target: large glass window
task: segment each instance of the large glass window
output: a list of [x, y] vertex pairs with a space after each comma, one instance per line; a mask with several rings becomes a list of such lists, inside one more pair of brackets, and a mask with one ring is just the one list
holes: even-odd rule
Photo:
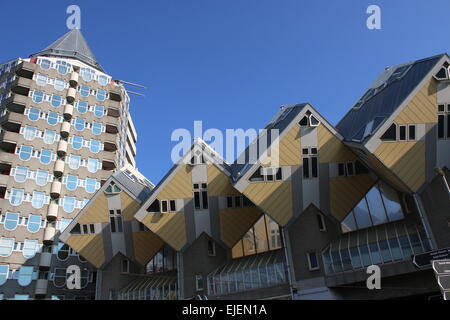
[[87, 167], [88, 171], [92, 173], [96, 173], [100, 168], [100, 161], [96, 159], [88, 158]]
[[29, 141], [33, 141], [36, 138], [37, 132], [38, 131], [36, 127], [26, 126], [25, 126], [23, 130], [23, 135], [25, 140]]
[[39, 244], [37, 240], [25, 240], [24, 242], [24, 246], [22, 252], [24, 257], [28, 259], [32, 259], [36, 254], [39, 249]]
[[14, 248], [15, 243], [15, 239], [11, 238], [0, 238], [0, 257], [8, 257], [11, 255]]
[[88, 97], [90, 94], [90, 87], [85, 85], [81, 85], [79, 89], [80, 95], [84, 97]]
[[72, 136], [72, 147], [77, 150], [79, 150], [83, 147], [84, 143], [84, 139], [83, 138], [78, 136], [74, 136], [73, 138]]
[[9, 199], [10, 204], [14, 206], [18, 206], [21, 205], [24, 199], [24, 190], [16, 189], [11, 189]]
[[75, 170], [79, 169], [81, 162], [81, 158], [80, 156], [70, 155], [68, 159], [69, 168], [73, 170]]
[[33, 208], [39, 209], [43, 208], [44, 205], [46, 201], [46, 197], [45, 193], [41, 192], [33, 192], [32, 203]]
[[98, 90], [97, 93], [96, 97], [98, 101], [105, 101], [107, 97], [107, 92], [104, 90]]
[[52, 62], [46, 59], [44, 59], [40, 61], [40, 65], [41, 69], [46, 70], [50, 69], [52, 63], [50, 63]]
[[25, 287], [29, 285], [32, 281], [33, 280], [33, 276], [34, 268], [32, 267], [26, 266], [22, 266], [19, 271], [18, 282], [20, 286]]
[[28, 116], [29, 120], [34, 121], [38, 121], [40, 118], [41, 111], [39, 109], [35, 108], [30, 108], [28, 114]]
[[76, 201], [76, 199], [72, 197], [64, 197], [63, 202], [63, 207], [64, 211], [68, 213], [72, 213], [75, 209]]
[[36, 184], [39, 186], [46, 186], [49, 181], [50, 174], [49, 171], [37, 170], [36, 173]]
[[36, 81], [37, 85], [42, 86], [46, 86], [47, 84], [47, 76], [42, 74], [38, 74], [36, 77]]
[[56, 108], [60, 107], [62, 105], [63, 99], [62, 97], [57, 95], [53, 95], [51, 99], [51, 105]]
[[78, 186], [78, 177], [74, 176], [68, 176], [66, 186], [68, 190], [75, 191]]
[[101, 123], [93, 122], [92, 125], [92, 133], [96, 135], [101, 135], [103, 131], [103, 125]]
[[93, 153], [99, 153], [101, 150], [101, 142], [97, 140], [91, 140], [90, 143], [90, 151]]
[[86, 125], [86, 124], [85, 120], [80, 118], [76, 118], [74, 121], [74, 126], [77, 131], [83, 131], [85, 129]]
[[19, 214], [17, 213], [13, 213], [7, 212], [6, 215], [4, 223], [4, 229], [8, 231], [14, 231], [17, 227], [19, 220]]
[[97, 189], [97, 181], [94, 179], [87, 178], [85, 182], [85, 188], [88, 193], [94, 193]]
[[94, 113], [97, 118], [102, 118], [105, 114], [105, 108], [104, 106], [96, 105], [94, 109]]
[[29, 215], [27, 229], [30, 233], [35, 233], [39, 231], [41, 227], [42, 221], [42, 220], [41, 216], [33, 215]]
[[92, 69], [86, 68], [81, 68], [80, 73], [81, 76], [84, 81], [88, 82], [92, 81], [95, 74], [95, 73]]
[[48, 124], [54, 126], [58, 124], [59, 122], [59, 115], [58, 113], [50, 112], [48, 115], [47, 122], [48, 120]]
[[65, 230], [70, 224], [73, 220], [71, 219], [61, 219], [61, 221], [59, 223], [59, 230], [61, 233], [65, 231]]
[[61, 91], [65, 89], [66, 85], [65, 81], [61, 79], [55, 79], [54, 86], [54, 87], [57, 91]]
[[108, 83], [108, 78], [106, 76], [100, 75], [98, 77], [98, 81], [101, 86], [106, 86]]
[[32, 95], [32, 98], [33, 102], [38, 103], [40, 103], [44, 101], [45, 94], [43, 93], [45, 92], [39, 91], [34, 91]]
[[52, 151], [48, 150], [42, 150], [40, 154], [40, 162], [43, 164], [50, 164], [53, 158], [53, 154]]
[[20, 160], [25, 161], [26, 161], [30, 160], [32, 155], [33, 149], [32, 147], [28, 146], [22, 146], [20, 147], [19, 156]]
[[84, 114], [88, 111], [88, 104], [87, 102], [79, 101], [77, 103], [77, 109], [79, 113]]
[[57, 135], [55, 131], [47, 130], [45, 130], [44, 133], [43, 139], [44, 143], [49, 144], [53, 144], [56, 140], [57, 139]]
[[27, 180], [28, 176], [28, 172], [29, 172], [28, 168], [22, 167], [16, 167], [14, 173], [14, 178], [16, 182], [21, 183], [25, 182]]
[[57, 61], [56, 64], [56, 68], [58, 72], [62, 75], [63, 75], [67, 74], [70, 70], [70, 64], [64, 61]]
[[4, 285], [8, 279], [9, 273], [9, 266], [7, 265], [0, 265], [0, 286]]

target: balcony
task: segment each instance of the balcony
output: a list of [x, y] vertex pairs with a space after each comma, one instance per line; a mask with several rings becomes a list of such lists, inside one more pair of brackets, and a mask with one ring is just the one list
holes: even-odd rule
[[66, 104], [64, 108], [64, 114], [63, 114], [65, 119], [68, 120], [72, 119], [74, 107], [72, 104]]
[[63, 160], [59, 159], [58, 159], [55, 164], [54, 170], [54, 174], [58, 177], [62, 176], [64, 172], [65, 166], [65, 162]]
[[68, 142], [64, 140], [60, 140], [58, 144], [57, 153], [59, 157], [63, 157], [66, 156], [68, 148]]
[[0, 118], [0, 124], [2, 124], [10, 122], [15, 123], [19, 123], [19, 124], [23, 121], [24, 117], [24, 115], [23, 114], [9, 111], [4, 116]]
[[36, 282], [35, 295], [45, 295], [47, 294], [48, 284], [48, 280], [44, 279], [38, 279]]
[[52, 198], [59, 198], [61, 193], [62, 187], [62, 183], [60, 181], [54, 180], [51, 187], [51, 194], [50, 194]]
[[28, 96], [21, 95], [19, 94], [15, 94], [13, 93], [9, 99], [6, 102], [7, 107], [10, 111], [18, 113], [23, 114], [27, 103], [29, 99]]
[[45, 269], [50, 268], [52, 259], [52, 253], [46, 252], [44, 252], [40, 254], [39, 265], [40, 268]]
[[75, 101], [76, 93], [76, 89], [74, 88], [69, 88], [67, 94], [67, 98], [66, 96], [67, 101], [71, 104]]
[[115, 142], [107, 141], [105, 141], [104, 144], [104, 151], [111, 152], [116, 152], [118, 150], [117, 146]]
[[26, 61], [21, 62], [16, 68], [16, 73], [18, 76], [23, 77], [28, 79], [32, 79], [34, 74], [35, 73], [37, 68], [37, 64], [28, 62]]
[[59, 205], [55, 203], [50, 203], [50, 204], [48, 207], [47, 220], [49, 221], [53, 221], [57, 219], [58, 217]]
[[30, 79], [25, 78], [21, 77], [17, 77], [13, 83], [12, 86], [11, 91], [13, 92], [21, 95], [28, 96], [30, 89], [33, 83], [34, 82]]
[[64, 121], [61, 126], [61, 135], [63, 138], [67, 138], [69, 135], [71, 130], [71, 126], [70, 122]]
[[69, 82], [71, 87], [76, 87], [79, 81], [79, 73], [75, 72], [72, 72]]
[[44, 244], [50, 245], [54, 243], [55, 240], [56, 230], [54, 227], [47, 227], [44, 232], [44, 238], [43, 240]]

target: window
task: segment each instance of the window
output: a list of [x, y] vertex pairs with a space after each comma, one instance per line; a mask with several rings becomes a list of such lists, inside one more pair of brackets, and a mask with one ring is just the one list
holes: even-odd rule
[[80, 95], [84, 97], [88, 97], [90, 94], [90, 87], [85, 85], [81, 85], [79, 88]]
[[16, 189], [11, 189], [11, 191], [9, 197], [9, 201], [12, 206], [18, 206], [22, 204], [25, 195], [24, 190]]
[[65, 231], [66, 228], [70, 225], [73, 220], [71, 219], [61, 219], [61, 221], [59, 221], [59, 224], [58, 229], [61, 233]]
[[316, 127], [320, 125], [320, 121], [308, 111], [304, 117], [300, 120], [299, 125], [301, 126], [305, 126]]
[[127, 260], [122, 260], [122, 271], [120, 272], [125, 273], [129, 273], [129, 261]]
[[93, 122], [92, 125], [92, 133], [96, 135], [98, 135], [102, 134], [103, 130], [103, 125], [101, 123]]
[[51, 61], [47, 60], [48, 59], [44, 59], [40, 61], [40, 66], [42, 70], [46, 70], [50, 69], [51, 65], [52, 65]]
[[33, 102], [38, 103], [40, 103], [44, 101], [45, 94], [43, 93], [45, 92], [40, 91], [33, 91], [32, 96], [32, 98]]
[[84, 81], [89, 82], [93, 80], [95, 73], [96, 72], [91, 69], [87, 68], [81, 68], [80, 73], [81, 76]]
[[98, 101], [105, 101], [107, 98], [107, 92], [104, 90], [98, 90], [97, 93], [96, 97]]
[[29, 171], [28, 168], [22, 167], [18, 167], [14, 169], [14, 180], [19, 183], [21, 183], [25, 182], [28, 178]]
[[45, 130], [43, 138], [44, 143], [49, 144], [53, 144], [57, 139], [57, 135], [55, 131]]
[[283, 168], [263, 168], [261, 167], [251, 176], [250, 181], [253, 182], [264, 182], [262, 181], [268, 182], [281, 181], [283, 180], [282, 169]]
[[14, 213], [6, 212], [6, 214], [4, 224], [4, 229], [8, 231], [14, 231], [17, 227], [19, 220], [19, 215], [18, 213]]
[[105, 108], [104, 106], [96, 105], [94, 108], [94, 115], [98, 118], [102, 118], [105, 114]]
[[70, 70], [70, 64], [64, 61], [57, 61], [56, 64], [56, 68], [58, 72], [62, 75], [63, 75], [67, 74]]
[[86, 128], [86, 124], [85, 120], [80, 118], [76, 118], [74, 121], [74, 128], [78, 131], [82, 131]]
[[60, 79], [55, 79], [54, 83], [54, 87], [57, 91], [61, 91], [65, 89], [66, 88], [66, 84], [64, 80]]
[[326, 226], [324, 216], [322, 214], [318, 214], [317, 217], [319, 229], [321, 231], [326, 231]]
[[73, 170], [78, 170], [81, 164], [81, 158], [80, 156], [70, 155], [68, 159], [69, 168]]
[[207, 186], [206, 182], [201, 184], [195, 184], [193, 185], [194, 193], [194, 208], [197, 210], [204, 210], [208, 209], [208, 195]]
[[35, 180], [37, 185], [40, 186], [45, 186], [50, 180], [50, 174], [48, 171], [38, 170], [36, 172], [36, 178]]
[[77, 107], [78, 112], [82, 114], [85, 114], [88, 110], [88, 104], [87, 102], [79, 101], [78, 101], [76, 105]]
[[[121, 192], [121, 189], [112, 182], [111, 183], [105, 190], [105, 193], [110, 194], [117, 194]], [[156, 201], [158, 204], [160, 203]]]
[[204, 286], [203, 275], [201, 275], [197, 274], [196, 276], [195, 274], [196, 291], [202, 291], [204, 290]]
[[317, 178], [318, 176], [318, 160], [317, 153], [318, 155], [318, 150], [315, 146], [311, 148], [303, 148], [302, 150], [303, 164], [303, 178], [306, 179]]
[[76, 176], [67, 176], [66, 181], [66, 186], [68, 190], [73, 191], [78, 187], [78, 177]]
[[39, 244], [37, 240], [25, 240], [24, 242], [24, 246], [22, 252], [23, 256], [28, 259], [30, 259], [34, 257], [38, 251], [39, 249]]
[[312, 271], [319, 270], [319, 267], [317, 255], [315, 252], [309, 252], [311, 253], [307, 253], [308, 263], [309, 270]]
[[64, 197], [63, 202], [63, 210], [68, 213], [72, 213], [75, 209], [76, 203], [76, 199], [72, 197]]
[[397, 139], [397, 128], [396, 124], [392, 124], [385, 133], [381, 136], [381, 140], [386, 141], [396, 141]]
[[450, 104], [446, 105], [439, 105], [438, 108], [438, 138], [441, 139], [450, 139]]
[[95, 173], [99, 170], [101, 166], [100, 165], [100, 161], [96, 159], [94, 159], [88, 158], [87, 167], [87, 168], [90, 173]]
[[36, 127], [25, 126], [23, 129], [23, 133], [24, 139], [28, 141], [32, 141], [36, 138], [37, 134], [37, 130], [38, 131]]
[[48, 150], [42, 150], [40, 153], [40, 162], [43, 164], [50, 164], [53, 159], [53, 155], [52, 151]]
[[85, 180], [85, 186], [86, 192], [90, 193], [94, 193], [98, 188], [98, 184], [96, 180], [94, 179], [89, 178]]
[[48, 113], [47, 121], [49, 125], [53, 126], [57, 125], [60, 121], [59, 120], [59, 114], [57, 113], [52, 112]]
[[43, 207], [46, 202], [47, 198], [44, 192], [33, 192], [32, 203], [33, 208], [39, 209], [43, 208]]
[[0, 286], [4, 285], [8, 279], [9, 273], [9, 266], [7, 265], [0, 265]]
[[57, 95], [53, 95], [51, 99], [51, 105], [56, 108], [57, 108], [61, 106], [63, 102], [63, 98], [62, 97]]
[[35, 81], [38, 86], [46, 86], [47, 84], [47, 76], [46, 76], [42, 74], [37, 74], [36, 77]]
[[211, 256], [216, 256], [216, 246], [214, 241], [210, 239], [210, 240], [207, 241], [208, 255]]
[[106, 76], [100, 75], [98, 77], [98, 81], [101, 86], [106, 86], [108, 83], [108, 78]]
[[15, 239], [11, 238], [0, 238], [0, 257], [8, 257], [11, 255], [15, 245]]
[[42, 220], [41, 216], [31, 215], [29, 215], [27, 229], [30, 233], [35, 233], [39, 231], [41, 227], [42, 221]]
[[58, 260], [63, 261], [67, 260], [69, 258], [70, 248], [68, 245], [63, 243], [59, 242], [56, 248]]
[[98, 154], [101, 150], [101, 142], [97, 140], [91, 140], [90, 143], [90, 147], [89, 147], [91, 152], [96, 154], [97, 152]]
[[32, 281], [33, 279], [34, 267], [22, 266], [19, 271], [18, 282], [20, 286], [24, 287], [28, 286]]
[[21, 146], [19, 150], [19, 156], [20, 160], [25, 161], [26, 161], [30, 160], [32, 155], [33, 149], [32, 147], [26, 146]]
[[72, 139], [72, 147], [76, 150], [81, 150], [84, 144], [84, 139], [81, 137], [77, 136], [73, 136]]
[[110, 224], [111, 232], [114, 233], [121, 233], [123, 232], [122, 219], [121, 210], [110, 210]]
[[38, 121], [40, 118], [41, 113], [39, 109], [34, 108], [30, 108], [28, 112], [28, 116], [29, 120], [34, 121]]

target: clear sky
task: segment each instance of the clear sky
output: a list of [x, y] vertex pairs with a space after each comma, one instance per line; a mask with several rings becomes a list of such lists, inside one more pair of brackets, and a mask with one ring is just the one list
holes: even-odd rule
[[[232, 129], [237, 128], [262, 128], [269, 121], [282, 105], [309, 102], [334, 126], [382, 71], [386, 67], [450, 51], [450, 0], [388, 0], [384, 1], [348, 0], [178, 0], [76, 1], [54, 0], [44, 1], [2, 2], [2, 40], [0, 46], [0, 62], [19, 57], [25, 57], [44, 48], [66, 32], [66, 7], [71, 4], [80, 5], [82, 12], [82, 31], [100, 63], [112, 77], [148, 86], [145, 98], [132, 96], [132, 114], [138, 133], [138, 169], [156, 184], [172, 166], [171, 151], [176, 144], [170, 140], [173, 129], [184, 128], [193, 131], [193, 120], [202, 120], [204, 128]], [[373, 3], [381, 7], [382, 30], [370, 30], [366, 27], [367, 7]]]

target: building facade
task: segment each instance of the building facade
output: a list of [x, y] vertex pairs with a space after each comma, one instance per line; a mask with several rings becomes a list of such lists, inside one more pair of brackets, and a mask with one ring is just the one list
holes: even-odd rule
[[[80, 254], [97, 268], [97, 299], [142, 300], [181, 299], [375, 299], [427, 298], [441, 295], [431, 267], [415, 268], [412, 256], [450, 247], [450, 192], [447, 182], [450, 178], [450, 57], [444, 54], [386, 69], [335, 128], [308, 103], [282, 107], [265, 129], [279, 131], [279, 139], [268, 141], [270, 134], [261, 134], [234, 164], [228, 164], [204, 141], [197, 139], [188, 153], [173, 167], [156, 187], [145, 185], [131, 170], [114, 173], [62, 234], [59, 239]], [[382, 290], [369, 290], [366, 285], [367, 268], [377, 264], [381, 270]], [[261, 152], [256, 161], [250, 161], [251, 148], [256, 146]]]
[[[0, 299], [92, 299], [95, 295], [96, 270], [89, 262], [67, 245], [58, 240], [59, 236], [113, 172], [124, 166], [135, 167], [136, 143], [137, 136], [129, 111], [130, 100], [123, 85], [106, 73], [97, 61], [80, 31], [74, 29], [43, 50], [25, 59], [20, 58], [0, 65], [0, 295]], [[70, 291], [66, 285], [66, 268], [70, 265], [80, 265], [82, 290]]]

